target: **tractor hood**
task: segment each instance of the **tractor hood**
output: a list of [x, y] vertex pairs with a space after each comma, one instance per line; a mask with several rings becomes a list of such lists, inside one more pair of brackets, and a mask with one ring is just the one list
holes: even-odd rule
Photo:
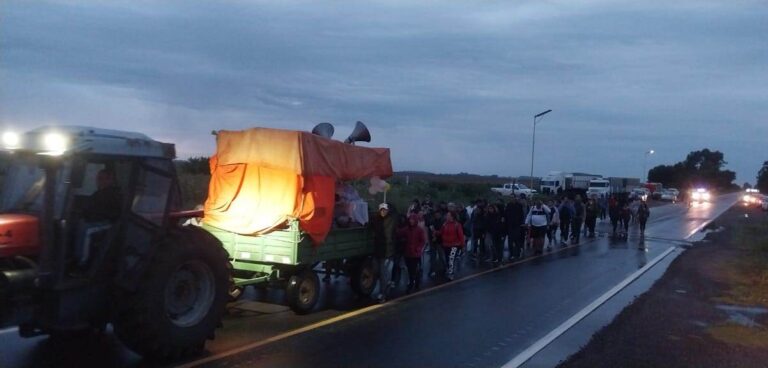
[[38, 220], [35, 216], [20, 214], [0, 214], [0, 257], [27, 256], [34, 256], [38, 255], [40, 248], [38, 226]]

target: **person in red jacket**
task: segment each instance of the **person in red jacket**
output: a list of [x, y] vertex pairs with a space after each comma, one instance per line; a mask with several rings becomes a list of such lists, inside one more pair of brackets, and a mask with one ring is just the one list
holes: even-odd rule
[[408, 224], [399, 230], [399, 237], [404, 240], [404, 253], [405, 261], [409, 276], [409, 282], [407, 290], [408, 294], [415, 289], [419, 291], [421, 278], [421, 259], [426, 242], [426, 238], [424, 230], [419, 224], [420, 217], [416, 214], [411, 214], [408, 218]]
[[446, 276], [449, 280], [453, 280], [455, 271], [456, 261], [462, 250], [465, 244], [465, 239], [462, 227], [454, 218], [452, 212], [446, 213], [445, 222], [437, 233], [441, 240], [443, 248], [446, 253], [446, 257], [448, 261], [448, 266], [446, 272]]

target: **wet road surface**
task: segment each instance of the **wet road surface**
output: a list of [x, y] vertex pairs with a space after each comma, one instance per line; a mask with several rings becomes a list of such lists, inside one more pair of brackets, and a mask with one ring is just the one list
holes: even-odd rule
[[[477, 367], [502, 366], [618, 283], [672, 246], [679, 245], [705, 223], [736, 201], [736, 193], [719, 197], [713, 203], [687, 208], [683, 203], [653, 208], [646, 232], [645, 251], [638, 250], [640, 239], [635, 228], [631, 228], [629, 240], [617, 240], [605, 236], [528, 261], [487, 272], [491, 267], [468, 262], [461, 271], [463, 275], [485, 273], [470, 279], [452, 283], [380, 305], [365, 299], [354, 298], [344, 277], [325, 286], [318, 311], [306, 316], [297, 316], [289, 311], [270, 314], [236, 311], [226, 318], [216, 340], [208, 344], [208, 359], [189, 362], [214, 367], [247, 367], [428, 366], [454, 366]], [[124, 348], [110, 335], [64, 345], [51, 343], [47, 338], [21, 339], [12, 331], [2, 331], [0, 335], [0, 361], [4, 367], [79, 366], [143, 366], [141, 359]], [[283, 293], [275, 291], [249, 290], [245, 298], [279, 303]], [[598, 230], [608, 231], [608, 222], [598, 224]], [[351, 310], [361, 314], [349, 317]], [[303, 327], [306, 331], [290, 333]]]

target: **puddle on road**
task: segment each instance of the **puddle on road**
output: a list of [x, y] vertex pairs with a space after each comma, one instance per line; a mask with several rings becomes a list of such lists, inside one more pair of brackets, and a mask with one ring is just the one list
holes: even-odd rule
[[716, 308], [725, 312], [728, 316], [728, 321], [742, 326], [754, 328], [764, 327], [755, 321], [756, 317], [763, 314], [768, 313], [768, 309], [760, 307], [750, 307], [720, 304], [716, 306]]
[[691, 242], [696, 242], [705, 241], [705, 237], [710, 233], [718, 233], [723, 231], [726, 229], [722, 226], [720, 226], [714, 229], [708, 226], [702, 230], [691, 235], [688, 240]]

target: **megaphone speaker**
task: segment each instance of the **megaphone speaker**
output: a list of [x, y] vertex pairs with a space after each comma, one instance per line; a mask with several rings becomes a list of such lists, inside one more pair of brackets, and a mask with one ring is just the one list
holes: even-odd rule
[[332, 138], [333, 135], [335, 130], [332, 124], [325, 122], [323, 122], [318, 124], [312, 129], [312, 133], [326, 138]]
[[360, 141], [370, 142], [371, 138], [370, 132], [366, 126], [361, 122], [357, 121], [355, 127], [353, 131], [350, 135], [345, 141], [345, 143], [352, 143]]

